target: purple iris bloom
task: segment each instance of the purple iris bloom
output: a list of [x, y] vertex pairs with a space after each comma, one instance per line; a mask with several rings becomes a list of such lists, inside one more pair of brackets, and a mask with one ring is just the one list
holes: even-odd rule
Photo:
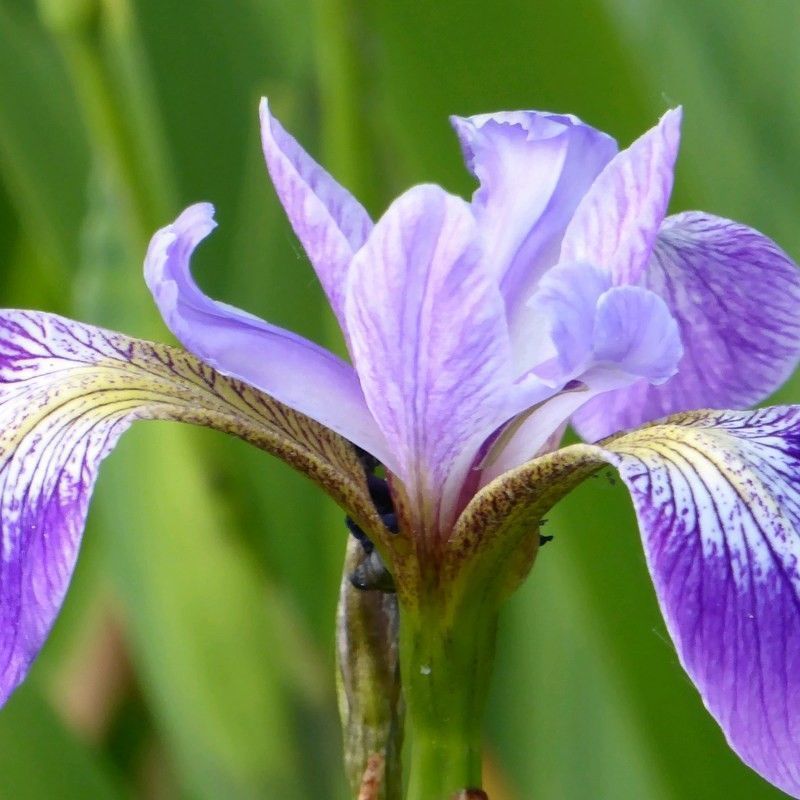
[[[191, 253], [215, 226], [211, 205], [194, 204], [152, 238], [144, 275], [167, 325], [188, 352], [136, 340], [41, 312], [7, 311], [0, 313], [0, 527], [0, 699], [5, 699], [24, 677], [54, 621], [72, 572], [97, 467], [130, 422], [142, 418], [176, 419], [219, 428], [278, 455], [322, 485], [376, 542], [396, 580], [401, 606], [419, 573], [469, 574], [463, 563], [535, 528], [542, 511], [582, 477], [606, 462], [615, 465], [632, 494], [652, 579], [682, 663], [737, 754], [760, 774], [796, 798], [800, 788], [800, 407], [683, 414], [640, 428], [645, 422], [692, 409], [743, 409], [763, 399], [787, 378], [800, 358], [800, 272], [772, 241], [748, 227], [697, 211], [666, 217], [680, 135], [681, 110], [668, 111], [655, 127], [620, 153], [613, 139], [571, 116], [522, 111], [453, 119], [468, 167], [480, 184], [470, 203], [434, 185], [415, 186], [396, 199], [377, 222], [276, 121], [264, 100], [261, 109], [263, 149], [272, 182], [340, 323], [350, 362], [297, 335], [203, 295], [190, 274]], [[375, 512], [356, 451], [351, 442], [386, 466], [400, 532], [389, 531]], [[589, 444], [555, 450], [569, 422]]]

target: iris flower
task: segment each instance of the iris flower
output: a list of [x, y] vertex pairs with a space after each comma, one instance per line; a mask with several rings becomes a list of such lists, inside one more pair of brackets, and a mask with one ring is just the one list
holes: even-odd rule
[[[498, 606], [528, 572], [539, 548], [539, 521], [551, 505], [587, 476], [611, 463], [631, 493], [656, 594], [680, 661], [741, 760], [793, 797], [800, 797], [800, 405], [745, 411], [785, 382], [800, 357], [800, 275], [789, 257], [765, 236], [743, 225], [696, 211], [666, 217], [680, 135], [681, 110], [672, 110], [627, 149], [573, 116], [520, 111], [452, 119], [468, 168], [480, 184], [469, 203], [432, 184], [413, 187], [395, 200], [377, 222], [282, 127], [261, 102], [263, 147], [269, 174], [342, 329], [349, 362], [291, 332], [205, 296], [190, 276], [191, 253], [215, 226], [211, 205], [193, 205], [151, 239], [144, 276], [167, 326], [186, 350], [148, 342], [37, 311], [0, 312], [0, 526], [0, 700], [22, 682], [54, 621], [71, 576], [99, 463], [133, 420], [159, 418], [215, 427], [264, 448], [303, 472], [332, 496], [391, 574], [400, 605], [402, 673], [411, 722], [433, 731], [429, 767], [446, 774], [447, 743], [461, 725], [474, 727], [485, 697], [484, 663]], [[587, 443], [557, 449], [568, 422]], [[479, 779], [467, 765], [462, 785], [441, 786], [453, 792]], [[471, 698], [454, 700], [452, 678]]]

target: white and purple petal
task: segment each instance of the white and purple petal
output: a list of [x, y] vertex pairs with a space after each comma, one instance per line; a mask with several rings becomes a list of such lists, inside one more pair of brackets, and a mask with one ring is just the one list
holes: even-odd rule
[[467, 166], [481, 183], [473, 198], [473, 207], [486, 240], [486, 249], [505, 298], [512, 327], [516, 324], [517, 311], [531, 293], [543, 270], [555, 263], [562, 234], [577, 205], [596, 177], [618, 150], [612, 138], [571, 116], [529, 111], [480, 115], [467, 118], [453, 117], [451, 121], [459, 137]]
[[800, 406], [771, 408], [752, 412], [709, 412], [684, 415], [609, 442], [605, 450], [630, 490], [638, 518], [647, 559], [661, 608], [682, 664], [737, 754], [762, 776], [795, 798], [800, 797]]
[[363, 469], [352, 448], [338, 436], [240, 382], [221, 375], [186, 352], [42, 313], [0, 310], [0, 705], [25, 677], [57, 615], [73, 570], [99, 465], [131, 422], [141, 419], [180, 420], [225, 431], [277, 455], [324, 487], [366, 529], [379, 524], [364, 484]]
[[668, 218], [663, 225], [642, 283], [666, 301], [680, 328], [685, 350], [676, 375], [660, 386], [641, 383], [605, 394], [587, 403], [572, 420], [577, 430], [586, 440], [596, 440], [615, 431], [636, 427], [644, 422], [682, 410], [697, 408], [743, 408], [757, 403], [781, 385], [793, 371], [800, 355], [800, 272], [790, 258], [770, 239], [743, 225], [699, 212], [688, 212]]
[[226, 375], [238, 378], [330, 428], [374, 455], [384, 463], [392, 465], [391, 455], [367, 408], [357, 377], [351, 366], [330, 352], [298, 335], [270, 324], [246, 312], [208, 298], [199, 288], [191, 275], [190, 262], [193, 251], [215, 226], [212, 205], [201, 203], [189, 207], [171, 224], [158, 231], [152, 238], [145, 261], [145, 278], [167, 327], [187, 349]]
[[260, 109], [262, 144], [268, 171], [291, 224], [315, 270], [346, 336], [347, 334], [344, 319], [344, 290], [348, 266], [353, 255], [364, 243], [372, 227], [372, 222], [362, 205], [310, 156], [271, 114], [267, 100], [262, 98]]
[[347, 317], [355, 362], [368, 404], [397, 461], [397, 473], [431, 525], [437, 525], [439, 512], [450, 513], [449, 491], [456, 492], [481, 442], [507, 418], [512, 382], [509, 338], [502, 299], [497, 284], [482, 258], [475, 220], [468, 204], [435, 186], [418, 186], [405, 193], [391, 205], [351, 264]]
[[607, 464], [615, 465], [631, 494], [656, 595], [680, 661], [735, 752], [759, 774], [791, 796], [800, 799], [800, 405], [746, 412], [704, 411], [676, 415], [656, 424], [608, 439], [602, 446], [578, 444], [541, 456], [507, 472], [479, 490], [460, 517], [447, 548], [447, 569], [467, 587], [472, 574], [492, 574], [501, 588], [508, 579], [509, 551], [523, 545], [542, 517], [566, 493]]
[[586, 262], [607, 269], [615, 285], [637, 283], [648, 261], [666, 211], [673, 184], [673, 171], [680, 140], [681, 109], [675, 109], [665, 113], [657, 125], [616, 156], [603, 170], [581, 201], [564, 235], [559, 262]]

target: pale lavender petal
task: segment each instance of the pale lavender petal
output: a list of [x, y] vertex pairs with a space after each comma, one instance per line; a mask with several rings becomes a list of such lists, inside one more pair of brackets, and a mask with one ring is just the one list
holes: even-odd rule
[[514, 351], [515, 367], [522, 375], [530, 370], [554, 387], [559, 386], [580, 374], [587, 366], [592, 356], [596, 313], [599, 298], [613, 286], [607, 272], [589, 264], [560, 264], [546, 272], [533, 295], [526, 304], [525, 314], [528, 321], [526, 337], [515, 343]]
[[721, 412], [688, 414], [609, 442], [606, 449], [631, 492], [656, 593], [681, 662], [738, 755], [757, 772], [791, 796], [800, 798], [800, 406], [771, 408], [752, 412]]
[[387, 464], [393, 463], [384, 440], [368, 410], [356, 375], [352, 367], [325, 349], [297, 335], [263, 321], [248, 313], [208, 298], [196, 285], [190, 271], [190, 259], [193, 251], [215, 226], [212, 205], [198, 204], [188, 208], [170, 225], [158, 231], [152, 239], [145, 262], [145, 278], [167, 326], [185, 347], [224, 374], [238, 378], [325, 425], [368, 451]]
[[558, 393], [535, 408], [513, 427], [513, 433], [494, 448], [492, 464], [483, 477], [484, 482], [535, 457], [550, 437], [582, 406], [615, 389], [641, 383], [662, 383], [674, 375], [683, 352], [678, 326], [665, 303], [658, 295], [644, 288], [628, 286], [606, 288], [609, 279], [607, 273], [584, 264], [558, 266], [546, 274], [532, 302], [542, 321], [542, 331], [547, 334], [549, 345], [541, 349], [542, 362], [532, 371], [553, 386], [553, 393], [568, 383], [567, 391]]
[[[593, 336], [593, 356], [594, 368], [643, 379], [653, 384], [663, 383], [676, 373], [683, 350], [678, 326], [665, 302], [657, 294], [639, 287], [624, 286], [611, 288], [598, 299]], [[589, 385], [596, 384], [585, 374], [582, 379]]]
[[669, 217], [663, 226], [644, 277], [644, 285], [665, 299], [679, 325], [685, 350], [676, 375], [660, 387], [642, 383], [598, 397], [582, 408], [572, 420], [577, 430], [586, 440], [596, 440], [618, 430], [636, 427], [646, 421], [679, 411], [697, 408], [742, 408], [757, 403], [788, 379], [800, 357], [800, 272], [788, 256], [766, 237], [745, 226], [696, 211]]
[[657, 125], [620, 153], [605, 167], [579, 205], [564, 234], [560, 262], [588, 262], [607, 269], [616, 285], [637, 283], [646, 265], [665, 215], [673, 183], [673, 169], [679, 146], [681, 113], [679, 108], [666, 113]]
[[497, 441], [481, 464], [480, 486], [483, 486], [503, 474], [558, 446], [565, 429], [566, 423], [574, 411], [598, 393], [584, 384], [579, 384], [572, 388], [558, 393], [543, 402], [526, 414], [521, 415], [510, 424], [508, 429]]
[[[446, 493], [445, 482], [455, 492], [480, 444], [505, 418], [511, 392], [510, 350], [502, 298], [492, 275], [482, 262], [473, 215], [468, 204], [434, 186], [418, 186], [405, 193], [393, 203], [351, 265], [347, 315], [356, 367], [370, 408], [397, 459], [397, 471], [416, 503], [432, 506]], [[440, 509], [431, 508], [433, 524]]]
[[640, 378], [657, 383], [663, 382], [673, 375], [682, 352], [678, 328], [666, 304], [658, 295], [644, 288], [630, 286], [612, 287], [607, 272], [587, 264], [564, 264], [552, 269], [544, 276], [537, 291], [529, 302], [530, 317], [538, 321], [538, 329], [532, 332], [530, 349], [525, 353], [525, 361], [533, 365], [532, 372], [555, 387], [577, 378], [595, 388], [627, 385]]
[[600, 171], [617, 152], [616, 144], [612, 138], [571, 116], [528, 111], [450, 118], [460, 140], [468, 168], [481, 183], [473, 198], [475, 213], [486, 239], [486, 248], [501, 285], [513, 327], [519, 307], [531, 293], [543, 270], [555, 263], [562, 234], [579, 201]]
[[347, 270], [353, 255], [364, 243], [372, 227], [372, 222], [362, 205], [307, 154], [292, 136], [288, 134], [270, 112], [267, 100], [263, 98], [260, 107], [262, 146], [270, 176], [294, 230], [314, 268], [344, 331], [344, 292]]

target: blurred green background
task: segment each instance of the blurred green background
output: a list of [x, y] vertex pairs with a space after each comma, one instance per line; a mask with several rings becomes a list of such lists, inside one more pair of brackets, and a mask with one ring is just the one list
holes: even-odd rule
[[[196, 259], [197, 278], [211, 294], [336, 347], [332, 317], [268, 184], [258, 145], [257, 99], [267, 93], [278, 116], [377, 216], [394, 194], [416, 181], [435, 181], [466, 195], [472, 190], [446, 116], [528, 107], [572, 112], [628, 143], [674, 103], [685, 105], [685, 131], [673, 207], [706, 209], [755, 225], [800, 258], [800, 2], [699, 0], [440, 0], [430, 3], [413, 0], [0, 0], [0, 305], [43, 308], [144, 336], [168, 339], [140, 278], [147, 237], [191, 201], [212, 200], [221, 226]], [[345, 798], [334, 700], [332, 624], [345, 536], [341, 513], [288, 468], [221, 435], [153, 422], [130, 431], [102, 470], [77, 575], [56, 628], [29, 680], [0, 713], [0, 798], [186, 798], [204, 800]], [[621, 488], [602, 478], [581, 489], [550, 516], [548, 532], [557, 536], [503, 616], [496, 679], [486, 729], [491, 800], [621, 798], [730, 800], [780, 797], [732, 756], [680, 668], [655, 605], [628, 502]], [[800, 400], [800, 381], [781, 391], [782, 400]]]

